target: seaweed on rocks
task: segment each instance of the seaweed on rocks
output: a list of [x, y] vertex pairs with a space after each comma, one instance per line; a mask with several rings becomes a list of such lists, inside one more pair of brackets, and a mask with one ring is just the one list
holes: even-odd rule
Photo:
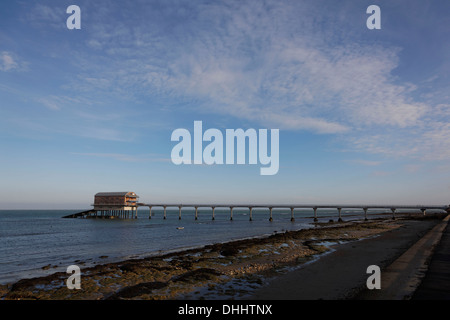
[[126, 287], [118, 291], [105, 299], [106, 300], [129, 299], [147, 294], [150, 294], [154, 290], [160, 289], [166, 287], [168, 283], [164, 282], [155, 281], [155, 282], [140, 283], [136, 285]]

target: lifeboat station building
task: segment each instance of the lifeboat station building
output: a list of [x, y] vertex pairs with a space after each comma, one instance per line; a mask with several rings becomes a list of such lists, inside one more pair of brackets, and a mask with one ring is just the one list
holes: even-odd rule
[[138, 205], [137, 205], [139, 197], [136, 193], [132, 192], [102, 192], [95, 194], [94, 199], [93, 209], [96, 213], [96, 216], [100, 216], [106, 218], [115, 218], [113, 217], [122, 218], [137, 218], [137, 211]]

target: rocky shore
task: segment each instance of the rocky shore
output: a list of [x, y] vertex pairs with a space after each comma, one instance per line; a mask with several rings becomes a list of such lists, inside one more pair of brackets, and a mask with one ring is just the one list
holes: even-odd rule
[[[439, 214], [432, 217], [405, 216], [396, 220], [387, 217], [368, 221], [316, 224], [310, 229], [277, 233], [267, 237], [241, 240], [205, 246], [200, 248], [146, 258], [103, 264], [92, 267], [81, 269], [81, 290], [69, 290], [66, 285], [69, 274], [59, 272], [48, 276], [30, 279], [24, 279], [10, 285], [0, 287], [0, 295], [3, 300], [25, 299], [54, 300], [148, 299], [155, 300], [180, 299], [238, 299], [246, 296], [252, 288], [261, 286], [266, 279], [312, 260], [329, 250], [331, 244], [353, 241], [374, 236], [393, 229], [399, 228], [406, 219], [439, 219]], [[238, 288], [237, 283], [245, 283], [245, 286]]]

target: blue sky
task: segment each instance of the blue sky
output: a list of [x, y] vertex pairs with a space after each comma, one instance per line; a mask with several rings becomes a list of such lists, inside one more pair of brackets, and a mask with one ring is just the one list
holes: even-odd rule
[[[446, 1], [263, 1], [259, 0], [223, 1], [54, 1], [2, 1], [0, 7], [0, 208], [86, 208], [92, 203], [94, 193], [102, 191], [134, 191], [146, 202], [166, 202], [333, 203], [450, 204], [450, 3]], [[194, 120], [201, 120], [205, 129], [280, 129], [280, 169], [275, 176], [260, 176], [259, 165], [174, 165], [170, 158], [172, 148], [171, 133], [179, 127], [193, 131]], [[368, 30], [366, 9], [371, 3], [381, 7], [381, 30]], [[81, 8], [81, 30], [68, 30], [66, 8], [74, 3]]]

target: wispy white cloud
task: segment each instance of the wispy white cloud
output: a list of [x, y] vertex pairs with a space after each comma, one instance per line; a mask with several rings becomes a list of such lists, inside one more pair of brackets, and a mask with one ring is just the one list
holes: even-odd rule
[[422, 167], [422, 165], [418, 164], [408, 164], [404, 166], [405, 171], [409, 173], [415, 173], [419, 171]]
[[58, 97], [54, 96], [50, 96], [52, 97], [46, 97], [38, 98], [35, 100], [47, 108], [51, 110], [55, 110], [56, 111], [61, 109], [62, 103], [62, 99]]
[[383, 177], [393, 175], [393, 172], [385, 171], [374, 171], [373, 173], [372, 171], [372, 176], [379, 177]]
[[68, 16], [65, 11], [67, 7], [55, 5], [48, 5], [41, 3], [37, 3], [33, 6], [27, 3], [27, 9], [24, 14], [23, 18], [27, 24], [34, 27], [57, 28], [66, 28], [66, 20]]
[[18, 58], [17, 55], [11, 52], [6, 51], [2, 51], [0, 54], [0, 71], [6, 71], [4, 72], [15, 70], [25, 70], [28, 64]]
[[135, 155], [115, 153], [84, 153], [72, 152], [71, 154], [75, 155], [91, 157], [106, 158], [112, 159], [123, 162], [171, 162], [171, 159], [163, 157], [163, 155], [154, 154], [146, 155]]
[[49, 96], [36, 97], [34, 100], [41, 104], [47, 108], [51, 110], [60, 110], [66, 107], [72, 107], [78, 105], [92, 105], [92, 101], [89, 100], [82, 97], [73, 97], [65, 95], [47, 95]]
[[366, 160], [360, 159], [353, 159], [346, 162], [348, 162], [361, 165], [368, 166], [378, 166], [383, 162], [379, 161]]
[[18, 67], [17, 63], [14, 60], [10, 53], [3, 51], [0, 56], [0, 60], [1, 64], [0, 65], [0, 70], [5, 71], [7, 71]]
[[122, 130], [116, 128], [112, 128], [104, 126], [88, 125], [83, 125], [76, 128], [72, 128], [71, 134], [82, 137], [92, 139], [110, 141], [124, 142], [128, 142], [133, 141], [134, 137], [133, 133], [127, 133]]

